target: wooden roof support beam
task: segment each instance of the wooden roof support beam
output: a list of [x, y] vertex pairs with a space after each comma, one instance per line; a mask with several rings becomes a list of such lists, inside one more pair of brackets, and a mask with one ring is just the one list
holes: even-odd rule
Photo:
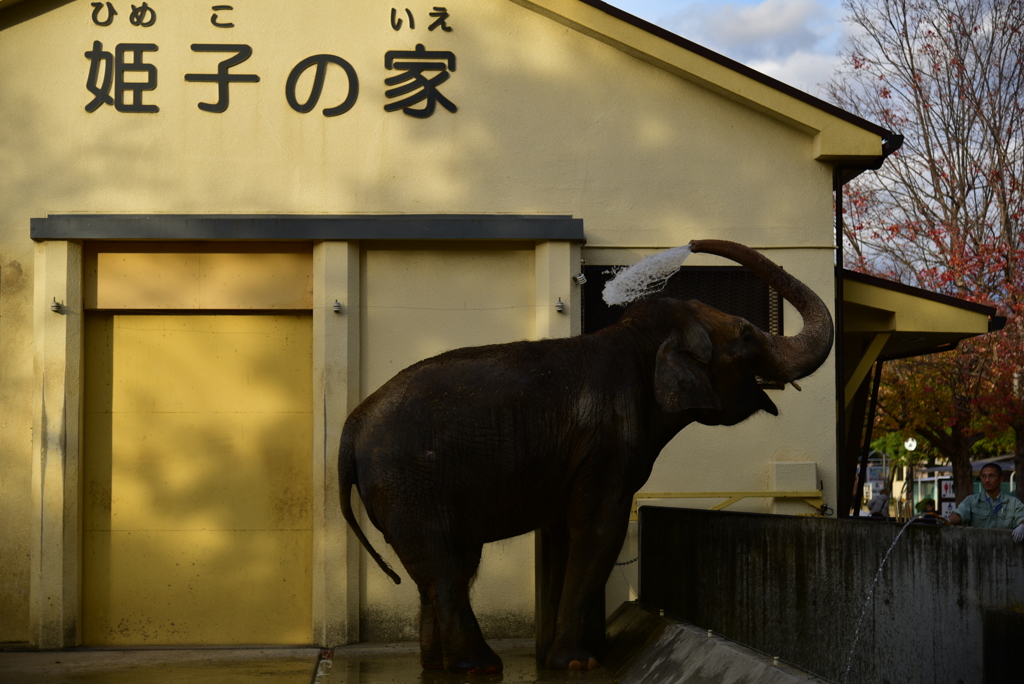
[[877, 359], [889, 338], [891, 333], [886, 332], [876, 334], [851, 375], [847, 380], [845, 387], [845, 399], [844, 406], [848, 408], [858, 388]]

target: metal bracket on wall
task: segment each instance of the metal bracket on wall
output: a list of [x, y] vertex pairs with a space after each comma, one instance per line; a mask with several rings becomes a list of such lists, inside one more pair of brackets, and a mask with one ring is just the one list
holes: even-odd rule
[[814, 509], [820, 516], [824, 503], [821, 490], [812, 490], [810, 491], [779, 491], [765, 492], [761, 491], [729, 492], [707, 492], [667, 493], [641, 492], [634, 495], [630, 516], [631, 521], [638, 521], [638, 509], [641, 504], [639, 500], [644, 499], [697, 498], [705, 499], [712, 498], [724, 498], [728, 500], [710, 507], [709, 510], [720, 510], [743, 499], [756, 497], [765, 498], [798, 499], [802, 500]]

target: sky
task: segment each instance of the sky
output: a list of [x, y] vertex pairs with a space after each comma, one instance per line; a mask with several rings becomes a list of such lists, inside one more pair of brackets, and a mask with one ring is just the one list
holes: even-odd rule
[[839, 0], [727, 0], [723, 2], [712, 0], [604, 0], [610, 4], [813, 95], [823, 97], [825, 84], [839, 61], [837, 55], [850, 31], [849, 25], [842, 21], [844, 13]]

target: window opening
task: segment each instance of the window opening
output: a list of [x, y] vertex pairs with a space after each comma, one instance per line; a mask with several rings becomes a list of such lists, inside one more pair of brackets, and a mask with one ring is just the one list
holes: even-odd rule
[[[725, 313], [742, 317], [765, 332], [783, 335], [783, 298], [748, 269], [741, 266], [685, 266], [670, 278], [664, 289], [651, 297], [671, 297], [683, 300], [696, 299]], [[583, 286], [583, 329], [585, 333], [591, 333], [618, 322], [627, 307], [608, 306], [601, 297], [605, 283], [614, 277], [617, 267], [604, 265], [584, 265], [584, 273], [587, 279]], [[776, 383], [761, 383], [767, 387], [777, 387]]]

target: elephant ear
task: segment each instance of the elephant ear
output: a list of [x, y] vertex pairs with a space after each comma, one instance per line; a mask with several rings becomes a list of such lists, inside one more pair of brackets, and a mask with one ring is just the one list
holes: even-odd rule
[[721, 409], [720, 401], [706, 370], [712, 355], [712, 343], [705, 328], [697, 324], [692, 324], [681, 330], [676, 330], [662, 343], [657, 354], [655, 372], [655, 395], [662, 409], [668, 412], [679, 412], [689, 409]]

